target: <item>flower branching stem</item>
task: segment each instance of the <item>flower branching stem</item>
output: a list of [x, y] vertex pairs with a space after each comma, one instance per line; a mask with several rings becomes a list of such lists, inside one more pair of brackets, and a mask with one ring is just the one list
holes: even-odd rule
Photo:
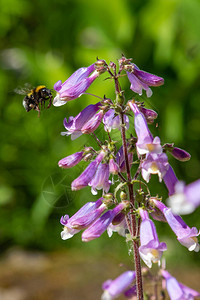
[[98, 138], [93, 132], [91, 135], [97, 143], [98, 144], [100, 148], [102, 148], [102, 144], [100, 140]]

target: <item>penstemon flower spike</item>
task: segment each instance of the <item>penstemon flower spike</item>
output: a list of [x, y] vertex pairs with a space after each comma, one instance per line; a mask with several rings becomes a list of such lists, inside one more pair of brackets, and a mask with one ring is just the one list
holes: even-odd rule
[[[155, 287], [159, 278], [164, 281], [171, 300], [178, 299], [193, 299], [200, 294], [180, 283], [166, 271], [163, 268], [156, 278], [148, 275], [153, 263], [161, 264], [161, 257], [167, 249], [167, 245], [158, 239], [156, 227], [151, 218], [161, 222], [167, 222], [176, 235], [179, 242], [190, 251], [198, 252], [200, 248], [197, 238], [199, 232], [197, 228], [187, 226], [181, 217], [173, 213], [190, 213], [200, 205], [200, 180], [185, 186], [177, 177], [168, 160], [168, 152], [176, 159], [180, 161], [186, 161], [190, 159], [190, 153], [169, 143], [162, 145], [159, 136], [154, 137], [150, 129], [158, 115], [155, 111], [146, 108], [143, 101], [126, 100], [126, 93], [120, 84], [120, 77], [127, 76], [127, 80], [131, 83], [130, 89], [140, 96], [145, 89], [147, 97], [152, 97], [151, 87], [157, 87], [164, 84], [163, 78], [141, 70], [132, 60], [122, 56], [118, 61], [118, 65], [113, 62], [107, 64], [105, 60], [99, 59], [88, 67], [76, 70], [63, 84], [60, 80], [53, 86], [57, 94], [53, 102], [54, 106], [60, 106], [85, 94], [97, 97], [99, 102], [87, 106], [75, 117], [64, 118], [64, 126], [66, 130], [62, 135], [71, 136], [72, 141], [84, 133], [92, 137], [96, 140], [98, 148], [87, 147], [63, 158], [58, 163], [59, 167], [66, 169], [74, 167], [83, 160], [88, 161], [88, 166], [71, 184], [72, 191], [90, 187], [93, 195], [98, 195], [98, 200], [84, 204], [82, 208], [71, 217], [64, 215], [60, 222], [64, 227], [61, 233], [61, 239], [66, 240], [83, 230], [82, 237], [82, 242], [88, 242], [100, 237], [106, 230], [110, 238], [115, 231], [130, 244], [129, 253], [133, 252], [135, 269], [126, 271], [114, 280], [108, 280], [103, 285], [103, 291], [102, 300], [116, 299], [121, 293], [128, 299], [136, 297], [140, 300], [144, 299], [143, 290], [143, 280], [154, 278]], [[102, 96], [86, 93], [91, 84], [100, 77], [103, 73], [107, 73], [109, 80], [113, 81], [114, 90], [116, 97], [112, 99]], [[167, 207], [158, 197], [152, 197], [150, 188], [148, 184], [154, 174], [158, 174], [158, 185], [164, 183], [168, 191], [168, 198], [167, 202], [172, 208]], [[104, 127], [108, 141], [101, 141], [94, 131], [100, 126]], [[121, 140], [112, 139], [117, 130], [121, 133]], [[129, 129], [129, 124], [134, 117], [134, 131]], [[142, 269], [140, 257], [148, 267]], [[154, 298], [158, 299], [155, 288]]]

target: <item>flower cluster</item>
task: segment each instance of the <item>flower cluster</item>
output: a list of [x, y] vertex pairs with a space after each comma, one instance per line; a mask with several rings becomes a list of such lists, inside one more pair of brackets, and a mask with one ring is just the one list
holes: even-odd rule
[[[184, 162], [190, 159], [190, 154], [186, 151], [168, 143], [162, 145], [159, 137], [152, 134], [149, 127], [157, 117], [157, 113], [145, 107], [144, 102], [137, 101], [133, 98], [126, 100], [125, 94], [120, 85], [120, 77], [126, 76], [131, 84], [130, 89], [135, 93], [141, 95], [145, 89], [147, 97], [152, 97], [151, 87], [157, 87], [164, 84], [164, 79], [160, 77], [141, 70], [129, 59], [122, 56], [117, 65], [112, 62], [108, 64], [103, 60], [99, 60], [88, 67], [79, 69], [74, 73], [63, 83], [60, 80], [53, 86], [57, 94], [52, 103], [56, 106], [60, 106], [83, 95], [94, 81], [105, 73], [114, 83], [116, 98], [112, 99], [97, 96], [98, 102], [87, 106], [75, 117], [64, 118], [64, 126], [66, 130], [62, 135], [69, 136], [73, 140], [84, 134], [91, 136], [96, 140], [98, 149], [88, 146], [77, 152], [69, 155], [58, 162], [59, 167], [67, 169], [79, 164], [83, 160], [89, 163], [82, 173], [72, 181], [71, 186], [73, 192], [89, 186], [93, 195], [98, 195], [98, 199], [94, 201], [85, 203], [73, 216], [65, 215], [59, 220], [64, 227], [60, 235], [63, 240], [69, 239], [82, 230], [82, 241], [87, 242], [98, 238], [107, 230], [109, 237], [115, 232], [126, 238], [127, 243], [131, 241], [135, 256], [135, 271], [127, 271], [114, 280], [108, 280], [103, 285], [103, 291], [102, 300], [114, 299], [121, 294], [128, 298], [136, 296], [142, 300], [142, 290], [140, 257], [149, 269], [154, 262], [160, 266], [163, 253], [167, 250], [166, 242], [160, 242], [158, 237], [153, 219], [163, 222], [167, 222], [177, 237], [178, 242], [192, 251], [198, 252], [200, 248], [197, 237], [200, 233], [196, 227], [190, 228], [177, 213], [191, 213], [200, 203], [200, 180], [185, 186], [181, 180], [180, 182], [168, 160], [167, 152], [176, 159]], [[170, 299], [192, 299], [200, 294], [177, 282], [166, 270], [162, 269], [161, 276], [165, 282]], [[152, 195], [148, 185], [153, 174], [158, 174], [158, 185], [164, 183], [168, 191], [168, 197], [167, 202], [172, 208], [167, 207], [159, 198]], [[101, 141], [94, 132], [100, 126], [104, 128], [107, 140]], [[112, 130], [118, 130], [121, 134], [121, 141], [112, 139]], [[129, 132], [129, 122], [134, 116], [134, 131]]]

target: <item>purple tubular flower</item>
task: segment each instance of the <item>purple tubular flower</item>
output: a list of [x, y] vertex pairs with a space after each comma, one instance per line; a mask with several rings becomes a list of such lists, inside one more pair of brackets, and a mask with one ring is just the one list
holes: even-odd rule
[[135, 117], [134, 120], [135, 129], [137, 136], [138, 140], [136, 144], [139, 155], [142, 155], [151, 152], [157, 153], [161, 153], [162, 152], [162, 148], [160, 144], [160, 139], [157, 137], [154, 139], [148, 127], [147, 122], [144, 116], [139, 109], [137, 105], [134, 101], [129, 101], [128, 104], [131, 109], [133, 112]]
[[174, 172], [172, 167], [169, 164], [169, 167], [166, 173], [163, 178], [163, 180], [168, 190], [169, 194], [169, 196], [175, 193], [175, 185], [178, 181], [178, 180]]
[[129, 299], [136, 299], [134, 298], [133, 297], [133, 296], [137, 296], [137, 288], [136, 284], [124, 292], [124, 296]]
[[194, 300], [195, 298], [200, 296], [200, 293], [188, 287], [177, 281], [175, 277], [173, 277], [170, 273], [165, 270], [161, 270], [161, 273], [164, 278], [166, 282], [166, 286], [170, 299], [171, 300]]
[[[124, 172], [126, 172], [125, 159], [124, 157], [123, 146], [121, 146], [116, 155], [116, 162], [119, 167], [119, 171], [123, 173]], [[133, 160], [133, 154], [134, 153], [130, 152], [128, 154], [128, 159], [130, 167], [131, 169], [131, 165]]]
[[83, 153], [84, 153], [82, 150], [81, 152], [77, 152], [62, 159], [58, 162], [58, 166], [64, 168], [70, 168], [76, 165], [81, 161], [83, 157]]
[[111, 183], [111, 181], [109, 181], [109, 166], [107, 163], [101, 164], [103, 163], [100, 163], [94, 176], [92, 179], [88, 184], [90, 187], [91, 185], [91, 191], [93, 195], [96, 195], [97, 193], [96, 189], [97, 190], [103, 189], [103, 193], [107, 193], [109, 190]]
[[167, 202], [170, 207], [172, 208], [172, 212], [176, 214], [187, 214], [192, 213], [199, 205], [200, 207], [200, 179], [186, 186], [185, 185], [184, 183], [180, 181], [175, 184], [175, 194], [168, 198]]
[[146, 92], [147, 97], [151, 97], [152, 95], [152, 91], [147, 84], [146, 84], [137, 78], [133, 73], [127, 72], [127, 75], [129, 80], [131, 84], [130, 89], [141, 96], [142, 95], [142, 91], [143, 89], [147, 91]]
[[104, 114], [102, 110], [101, 110], [93, 116], [87, 123], [85, 123], [81, 130], [82, 133], [87, 134], [93, 133], [98, 127], [100, 124], [102, 120], [103, 116], [103, 114]]
[[72, 182], [71, 187], [72, 191], [80, 190], [81, 189], [89, 184], [89, 183], [92, 179], [96, 172], [99, 165], [103, 159], [105, 155], [105, 152], [102, 150], [99, 154], [95, 159], [95, 160], [91, 162], [88, 166], [81, 174], [81, 175]]
[[80, 229], [78, 230], [84, 229], [90, 226], [96, 219], [100, 217], [103, 212], [107, 209], [107, 205], [103, 203], [99, 206], [99, 207], [79, 218], [77, 218], [72, 221], [71, 222], [71, 226], [75, 229]]
[[161, 182], [163, 177], [164, 177], [169, 167], [168, 159], [166, 154], [164, 153], [159, 154], [153, 153], [151, 153], [147, 155], [146, 159], [142, 164], [142, 175], [145, 181], [148, 182], [149, 182], [150, 176], [150, 174], [158, 174], [159, 180]]
[[127, 228], [126, 218], [125, 220], [125, 215], [122, 211], [122, 213], [120, 213], [113, 219], [112, 223], [108, 226], [107, 231], [109, 237], [111, 237], [113, 233], [113, 232], [117, 232], [120, 235], [124, 237], [126, 236], [126, 232], [128, 227]]
[[65, 135], [71, 135], [71, 139], [73, 140], [79, 137], [83, 133], [81, 130], [84, 125], [95, 115], [100, 108], [101, 107], [101, 103], [99, 102], [93, 105], [92, 104], [88, 106], [84, 109], [75, 117], [69, 117], [68, 123], [66, 117], [64, 120], [64, 127], [66, 128], [67, 132], [63, 132], [60, 134]]
[[134, 281], [136, 277], [135, 271], [127, 271], [123, 273], [115, 279], [113, 280], [107, 280], [107, 281], [103, 283], [102, 288], [104, 291], [103, 296], [102, 294], [101, 300], [111, 300], [117, 298], [118, 296], [126, 291]]
[[149, 86], [153, 86], [157, 87], [162, 85], [164, 84], [164, 80], [163, 78], [141, 70], [134, 64], [134, 70], [133, 72], [135, 76], [143, 82], [147, 84]]
[[128, 206], [128, 202], [126, 201], [124, 201], [119, 204], [112, 210], [109, 210], [105, 213], [89, 227], [83, 232], [82, 237], [82, 241], [87, 242], [97, 238], [101, 236], [105, 231], [109, 225], [112, 221], [115, 216], [125, 208]]
[[141, 225], [140, 228], [140, 241], [141, 245], [139, 248], [140, 255], [143, 260], [148, 267], [151, 268], [152, 266], [152, 262], [155, 263], [159, 262], [158, 263], [160, 264], [160, 260], [162, 256], [163, 251], [167, 250], [167, 248], [166, 244], [162, 242], [160, 243], [157, 235], [155, 226], [152, 220], [149, 219], [148, 212], [144, 210], [141, 208], [139, 208], [139, 212], [142, 219]]
[[130, 64], [134, 67], [132, 72], [127, 72], [127, 75], [129, 80], [131, 84], [130, 89], [132, 89], [132, 90], [140, 95], [142, 95], [142, 91], [143, 89], [146, 90], [147, 97], [151, 97], [152, 93], [151, 88], [150, 90], [149, 86], [160, 86], [164, 84], [164, 79], [155, 75], [148, 73], [139, 69], [135, 64]]
[[[119, 115], [115, 115], [115, 110], [113, 109], [109, 109], [105, 114], [103, 118], [104, 127], [105, 131], [111, 132], [110, 131], [113, 129], [119, 129], [120, 131], [120, 120]], [[129, 120], [128, 116], [125, 115], [124, 117], [125, 127], [127, 130], [129, 127]]]
[[154, 198], [152, 198], [153, 203], [154, 203], [159, 210], [161, 210], [165, 217], [168, 223], [172, 230], [176, 235], [178, 240], [183, 246], [187, 247], [189, 251], [193, 251], [198, 252], [200, 249], [199, 242], [198, 244], [197, 236], [200, 234], [195, 226], [191, 228], [185, 223], [181, 217], [177, 215], [173, 215], [171, 208], [166, 207], [163, 203], [159, 201]]
[[75, 222], [76, 219], [79, 219], [85, 215], [86, 215], [90, 213], [96, 209], [101, 206], [103, 197], [94, 202], [90, 202], [86, 203], [81, 209], [79, 209], [70, 219], [68, 215], [62, 216], [60, 222], [64, 227], [63, 231], [61, 233], [61, 238], [64, 240], [71, 238], [75, 234], [79, 232], [80, 230], [81, 229], [74, 228], [72, 227], [72, 223]]
[[109, 172], [112, 174], [118, 174], [119, 170], [119, 166], [117, 164], [112, 157], [109, 161]]
[[[56, 106], [60, 106], [71, 100], [73, 100], [79, 97], [85, 92], [95, 79], [99, 76], [99, 72], [95, 71], [95, 63], [90, 66], [85, 68], [81, 68], [74, 72], [62, 85], [62, 81], [60, 79], [56, 84], [55, 82], [54, 88], [57, 92], [57, 94], [53, 101], [53, 105]], [[89, 78], [88, 76], [94, 71], [94, 72]]]

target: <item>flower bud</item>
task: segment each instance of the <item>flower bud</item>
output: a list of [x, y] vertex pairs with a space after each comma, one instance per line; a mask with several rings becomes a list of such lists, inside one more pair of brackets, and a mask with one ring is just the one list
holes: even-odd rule
[[165, 144], [163, 147], [165, 151], [169, 151], [174, 157], [175, 158], [180, 161], [188, 161], [191, 157], [191, 155], [186, 151], [182, 149], [175, 147], [174, 147], [173, 143], [171, 144]]
[[148, 124], [152, 124], [157, 117], [158, 115], [154, 110], [143, 108], [145, 107], [139, 107], [140, 110], [144, 116]]
[[124, 104], [125, 100], [124, 96], [124, 92], [122, 91], [119, 93], [117, 93], [116, 102], [116, 103], [121, 105]]
[[120, 199], [123, 200], [127, 200], [127, 194], [123, 191], [121, 191], [120, 194]]
[[107, 64], [105, 60], [97, 60], [96, 64], [95, 62], [95, 67], [96, 71], [100, 73], [100, 74], [104, 73], [107, 69], [108, 65], [107, 67]]
[[83, 161], [90, 161], [93, 157], [93, 153], [89, 153], [85, 155], [83, 159], [85, 160]]
[[77, 152], [62, 159], [58, 162], [59, 167], [66, 168], [70, 168], [74, 166], [80, 162], [82, 160], [83, 156], [83, 151], [79, 152]]
[[128, 59], [124, 56], [122, 56], [118, 61], [120, 66], [123, 65], [129, 65], [131, 63], [132, 59], [133, 58]]

